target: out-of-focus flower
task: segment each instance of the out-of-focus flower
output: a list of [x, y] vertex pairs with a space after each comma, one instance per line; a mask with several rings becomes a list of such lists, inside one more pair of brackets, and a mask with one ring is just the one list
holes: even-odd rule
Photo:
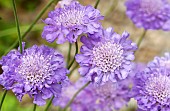
[[[70, 106], [71, 110], [74, 111], [96, 111], [97, 106], [98, 106], [96, 102], [96, 94], [94, 93], [94, 89], [91, 84], [88, 86], [79, 93]], [[80, 78], [76, 83], [72, 84], [70, 84], [70, 85], [63, 88], [62, 90], [62, 94], [60, 98], [58, 99], [57, 97], [54, 104], [59, 106], [63, 108], [65, 107], [67, 103], [71, 100], [74, 94], [86, 83], [83, 78]]]
[[[124, 106], [126, 106], [130, 99], [131, 98], [133, 97], [135, 93], [131, 91], [133, 83], [133, 77], [134, 77], [136, 72], [139, 72], [144, 69], [145, 65], [143, 64], [138, 64], [133, 64], [133, 67], [130, 73], [131, 73], [127, 78], [127, 79], [120, 81], [116, 83], [111, 83], [113, 82], [109, 81], [99, 86], [98, 85], [90, 84], [84, 89], [79, 93], [70, 106], [71, 110], [76, 111], [111, 111], [114, 109], [118, 110], [122, 108]], [[63, 108], [64, 108], [69, 101], [70, 101], [73, 96], [87, 81], [85, 81], [83, 77], [82, 77], [75, 83], [65, 87], [62, 90], [62, 96], [58, 99], [57, 97], [55, 101], [56, 101], [55, 105], [57, 105]]]
[[135, 92], [134, 97], [137, 101], [138, 105], [138, 110], [141, 111], [167, 111], [169, 110], [170, 102], [170, 79], [169, 74], [170, 74], [166, 69], [164, 70], [153, 70], [153, 69], [148, 67], [148, 68], [144, 69], [146, 70], [140, 73], [137, 73], [137, 75], [135, 77], [134, 83], [133, 92]]
[[113, 83], [110, 81], [109, 81], [104, 84], [99, 86], [95, 88], [97, 98], [97, 102], [100, 107], [98, 107], [98, 111], [111, 111], [116, 109], [117, 110], [121, 109], [122, 107], [127, 105], [127, 104], [131, 98], [132, 97], [130, 93], [131, 93], [131, 87], [130, 89], [131, 82], [129, 81], [124, 80], [118, 83]]
[[62, 0], [58, 2], [59, 3], [55, 6], [55, 10], [57, 8], [64, 8], [65, 5], [70, 5], [72, 1], [73, 3], [74, 1], [78, 3], [80, 3], [76, 0]]
[[132, 20], [137, 27], [143, 27], [145, 29], [157, 29], [170, 30], [170, 4], [166, 1], [168, 0], [128, 0], [126, 3], [127, 10], [126, 13], [128, 17]]
[[166, 56], [162, 57], [155, 57], [153, 61], [148, 64], [148, 67], [151, 67], [153, 69], [158, 69], [163, 68], [164, 69], [165, 68], [170, 70], [170, 53], [166, 52], [164, 55]]
[[0, 62], [1, 66], [2, 64], [3, 73], [0, 77], [0, 84], [2, 85], [8, 90], [12, 89], [12, 90], [20, 101], [21, 101], [23, 96], [27, 94], [31, 97], [35, 98], [34, 99], [33, 103], [37, 104], [38, 105], [45, 105], [46, 101], [45, 100], [50, 98], [54, 96], [54, 98], [58, 98], [61, 92], [62, 87], [68, 80], [66, 76], [67, 72], [68, 74], [68, 70], [64, 67], [65, 65], [63, 56], [59, 53], [53, 49], [46, 46], [41, 46], [39, 47], [35, 45], [34, 46], [25, 50], [24, 50], [22, 54], [18, 51], [17, 50], [13, 51], [12, 51], [6, 56], [4, 56]]
[[[132, 78], [130, 77], [128, 77], [128, 81], [124, 80], [118, 83], [113, 83], [110, 81], [109, 81], [104, 84], [99, 86], [95, 86], [92, 84], [90, 84], [84, 89], [79, 93], [70, 106], [71, 110], [74, 111], [111, 111], [114, 109], [120, 109], [128, 103], [131, 97], [133, 97], [132, 93], [131, 95], [131, 90]], [[57, 105], [61, 107], [65, 107], [67, 103], [71, 100], [73, 96], [85, 83], [84, 78], [79, 79], [76, 83], [66, 87], [62, 89], [62, 96], [58, 99], [54, 101], [58, 101], [54, 104]]]
[[98, 37], [98, 38], [93, 35], [88, 35], [88, 37], [83, 36], [82, 38], [81, 36], [81, 41], [83, 44], [80, 51], [82, 53], [76, 55], [76, 60], [79, 64], [80, 66], [79, 71], [81, 75], [86, 77], [87, 79], [88, 80], [98, 84], [101, 84], [111, 80], [112, 82], [116, 82], [120, 80], [125, 79], [128, 75], [132, 67], [132, 62], [130, 61], [134, 60], [134, 52], [137, 48], [136, 44], [134, 43], [130, 40], [128, 40], [129, 35], [126, 31], [121, 35], [115, 33], [112, 28], [107, 28], [109, 29], [103, 30], [103, 34]]
[[79, 35], [84, 34], [90, 33], [91, 34], [98, 33], [102, 27], [100, 22], [99, 21], [103, 19], [103, 15], [102, 17], [98, 9], [96, 9], [91, 6], [83, 6], [80, 4], [76, 2], [72, 2], [71, 4], [62, 8], [58, 8], [53, 11], [50, 12], [48, 16], [49, 17], [45, 19], [44, 23], [47, 24], [44, 28], [42, 35], [42, 37], [48, 41], [49, 42], [53, 42], [57, 39], [58, 39], [57, 42], [59, 44], [65, 43], [63, 42], [68, 41], [71, 43], [77, 42], [76, 41]]

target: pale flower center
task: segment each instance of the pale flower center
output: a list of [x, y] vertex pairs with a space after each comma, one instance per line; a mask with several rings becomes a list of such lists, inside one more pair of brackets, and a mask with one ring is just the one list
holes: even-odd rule
[[71, 26], [80, 25], [84, 24], [83, 18], [85, 14], [84, 15], [84, 10], [72, 9], [71, 10], [63, 9], [64, 10], [62, 14], [61, 14], [56, 18], [56, 22], [60, 24], [61, 22], [65, 27], [69, 26], [67, 27]]
[[164, 75], [158, 75], [160, 76], [156, 76], [149, 78], [147, 82], [146, 83], [146, 87], [145, 87], [147, 92], [151, 95], [157, 100], [161, 101], [162, 102], [166, 101], [166, 100], [170, 95], [170, 78]]
[[141, 6], [142, 10], [149, 14], [152, 14], [159, 11], [163, 5], [162, 0], [141, 0]]
[[117, 86], [118, 88], [117, 84], [115, 84], [109, 81], [110, 82], [107, 82], [99, 87], [96, 88], [96, 91], [98, 95], [108, 97], [114, 94], [116, 94]]
[[116, 68], [117, 69], [120, 65], [121, 66], [123, 59], [123, 49], [121, 45], [109, 42], [105, 42], [107, 43], [99, 43], [101, 44], [97, 46], [99, 47], [94, 47], [93, 50], [93, 64], [94, 64], [102, 70], [100, 71], [107, 72], [114, 72]]
[[38, 53], [34, 54], [32, 54], [24, 56], [21, 59], [21, 63], [18, 69], [18, 72], [25, 81], [30, 84], [43, 83], [45, 80], [46, 79], [50, 77], [51, 75], [52, 70], [50, 62], [51, 58], [51, 56], [47, 57], [45, 57], [42, 55]]

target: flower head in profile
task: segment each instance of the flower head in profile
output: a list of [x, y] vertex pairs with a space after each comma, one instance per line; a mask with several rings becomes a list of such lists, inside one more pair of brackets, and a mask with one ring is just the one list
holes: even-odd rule
[[167, 0], [128, 0], [126, 3], [127, 10], [126, 13], [127, 15], [133, 22], [137, 27], [143, 27], [145, 29], [153, 29], [158, 30], [156, 29], [170, 30], [170, 4], [168, 4]]
[[44, 23], [47, 24], [44, 28], [42, 35], [42, 37], [48, 41], [49, 42], [53, 42], [57, 39], [58, 39], [57, 42], [59, 44], [65, 43], [63, 42], [68, 41], [71, 43], [77, 42], [76, 41], [79, 35], [84, 34], [90, 33], [91, 34], [98, 33], [102, 27], [99, 21], [103, 19], [103, 16], [101, 16], [99, 10], [96, 9], [91, 6], [83, 6], [80, 4], [76, 2], [71, 2], [71, 4], [63, 7], [64, 8], [58, 8], [53, 11], [50, 12], [48, 16], [49, 17], [45, 19]]
[[170, 102], [170, 79], [169, 72], [166, 70], [154, 70], [148, 67], [146, 70], [140, 73], [137, 73], [136, 78], [135, 76], [133, 91], [135, 92], [135, 96], [133, 97], [137, 100], [138, 106], [138, 110], [141, 111], [167, 111], [169, 110]]
[[148, 67], [151, 67], [151, 69], [158, 69], [163, 68], [161, 69], [167, 68], [165, 69], [170, 70], [170, 53], [166, 52], [163, 57], [155, 57], [153, 61], [148, 64]]
[[6, 56], [4, 56], [0, 62], [2, 66], [3, 72], [4, 73], [0, 75], [0, 84], [4, 86], [4, 88], [8, 90], [12, 89], [12, 90], [20, 101], [21, 101], [23, 96], [27, 94], [31, 97], [35, 98], [34, 99], [33, 103], [37, 104], [38, 105], [45, 105], [46, 101], [45, 100], [50, 98], [54, 96], [54, 98], [58, 98], [60, 96], [61, 90], [63, 85], [68, 81], [66, 75], [69, 71], [65, 68], [64, 67], [65, 65], [63, 56], [58, 52], [53, 49], [46, 46], [41, 46], [39, 47], [35, 45], [34, 46], [25, 50], [24, 50], [22, 54], [18, 51], [16, 50], [12, 51]]
[[128, 75], [131, 69], [132, 63], [131, 61], [134, 60], [134, 52], [137, 48], [136, 44], [132, 42], [132, 41], [128, 39], [129, 35], [126, 31], [121, 35], [114, 33], [111, 27], [106, 30], [103, 30], [103, 34], [98, 37], [94, 37], [94, 35], [88, 35], [88, 37], [83, 36], [81, 37], [81, 41], [83, 44], [80, 51], [82, 53], [76, 55], [76, 60], [79, 64], [80, 66], [79, 71], [81, 75], [87, 78], [87, 80], [91, 81], [95, 83], [100, 84], [104, 83], [110, 80], [113, 82], [116, 82], [120, 80], [125, 79]]

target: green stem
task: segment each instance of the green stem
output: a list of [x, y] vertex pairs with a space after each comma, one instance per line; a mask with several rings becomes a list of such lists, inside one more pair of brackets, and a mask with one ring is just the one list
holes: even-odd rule
[[67, 104], [63, 110], [64, 111], [68, 110], [67, 109], [72, 103], [78, 94], [85, 88], [90, 84], [90, 81], [88, 82], [76, 92], [72, 98]]
[[38, 15], [36, 18], [30, 26], [22, 36], [23, 39], [30, 31], [38, 21], [42, 16], [48, 8], [50, 5], [51, 7], [51, 4], [55, 1], [59, 2], [58, 1], [60, 0], [51, 0], [42, 10]]
[[113, 0], [113, 2], [111, 6], [107, 11], [105, 15], [106, 16], [110, 15], [110, 13], [114, 11], [116, 8], [118, 4], [119, 0]]
[[[42, 16], [45, 12], [50, 6], [54, 1], [56, 1], [56, 0], [52, 0], [42, 9], [42, 10], [38, 15], [31, 25], [30, 26], [25, 32], [22, 36], [22, 38], [23, 40], [26, 36], [31, 30], [37, 22]], [[7, 50], [4, 54], [5, 55], [12, 49], [17, 46], [18, 40], [16, 40]], [[60, 0], [57, 0], [57, 3], [58, 1]]]
[[[21, 37], [19, 24], [18, 19], [17, 13], [15, 0], [12, 0], [13, 7], [15, 19], [17, 29], [19, 41], [20, 49], [21, 54], [22, 52], [22, 38]], [[5, 91], [2, 98], [0, 106], [0, 111], [1, 111], [2, 106], [6, 96], [7, 92], [7, 90], [5, 90]]]
[[49, 108], [52, 103], [52, 102], [54, 98], [54, 96], [53, 96], [47, 105], [47, 106], [44, 111], [48, 111]]
[[78, 42], [75, 42], [76, 51], [73, 59], [67, 68], [70, 69], [74, 62], [75, 61], [75, 57], [78, 52]]
[[[16, 27], [12, 27], [14, 28], [10, 28], [0, 31], [0, 38], [10, 35], [16, 35]], [[42, 26], [43, 28], [44, 24], [38, 24], [34, 27], [35, 28], [31, 30], [33, 31], [37, 31], [42, 30]], [[25, 31], [25, 29], [29, 28], [29, 25], [27, 25], [21, 26], [20, 24], [20, 30], [21, 28], [20, 32], [21, 30], [21, 36]]]
[[20, 31], [19, 23], [17, 13], [16, 5], [15, 0], [12, 0], [14, 13], [16, 25], [18, 34], [19, 43], [20, 49], [21, 54], [22, 52], [22, 39]]
[[70, 77], [75, 69], [79, 66], [78, 65], [77, 63], [72, 69], [68, 75], [66, 76]]
[[5, 90], [2, 97], [0, 105], [0, 111], [1, 111], [3, 103], [5, 99], [7, 92], [7, 90]]
[[144, 30], [142, 34], [137, 43], [138, 49], [140, 47], [141, 43], [143, 40], [146, 34], [147, 30]]
[[36, 110], [37, 105], [35, 103], [34, 106], [33, 111], [37, 111]]
[[70, 60], [71, 54], [71, 52], [72, 44], [70, 43], [69, 42], [69, 46], [67, 58], [67, 68]]
[[94, 8], [97, 9], [98, 5], [100, 1], [101, 0], [97, 0], [95, 4]]

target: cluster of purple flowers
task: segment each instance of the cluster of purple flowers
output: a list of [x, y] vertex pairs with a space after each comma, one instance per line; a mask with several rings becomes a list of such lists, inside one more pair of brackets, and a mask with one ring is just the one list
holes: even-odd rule
[[[72, 111], [105, 111], [118, 110], [127, 105], [130, 99], [134, 97], [137, 101], [139, 111], [168, 111], [170, 108], [170, 53], [165, 53], [165, 57], [157, 57], [144, 68], [145, 66], [132, 62], [135, 58], [134, 53], [137, 49], [137, 45], [129, 39], [129, 33], [125, 31], [120, 35], [113, 31], [113, 28], [104, 29], [99, 21], [104, 19], [103, 18], [99, 11], [91, 6], [83, 6], [77, 1], [73, 0], [68, 3], [64, 3], [60, 2], [60, 7], [57, 7], [55, 10], [50, 12], [48, 17], [43, 21], [46, 25], [42, 33], [42, 37], [51, 43], [57, 40], [58, 45], [68, 41], [71, 43], [77, 42], [80, 35], [80, 40], [82, 44], [79, 54], [76, 54], [75, 58], [80, 67], [78, 70], [82, 78], [75, 83], [71, 83], [66, 75], [70, 72], [65, 66], [64, 57], [56, 50], [43, 45], [39, 46], [35, 45], [28, 49], [24, 49], [22, 53], [18, 50], [12, 50], [0, 60], [0, 64], [2, 65], [3, 72], [0, 76], [0, 84], [7, 90], [12, 90], [20, 102], [25, 94], [27, 94], [34, 99], [33, 102], [38, 105], [45, 105], [47, 99], [53, 98], [53, 104], [64, 108], [74, 95], [86, 82], [90, 81], [91, 83], [81, 92], [77, 96], [71, 104], [70, 107]], [[146, 29], [158, 29], [169, 30], [170, 18], [170, 6], [166, 0], [129, 0], [126, 2], [127, 10], [127, 14], [138, 27], [143, 27]]]

